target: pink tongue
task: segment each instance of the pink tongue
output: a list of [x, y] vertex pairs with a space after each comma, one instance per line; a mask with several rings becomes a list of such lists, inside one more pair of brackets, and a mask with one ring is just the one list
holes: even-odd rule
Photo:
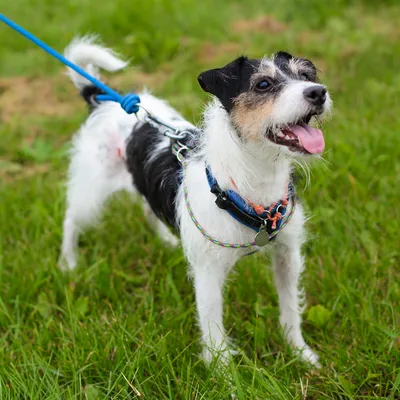
[[325, 145], [323, 134], [321, 130], [315, 128], [305, 124], [300, 125], [291, 125], [288, 129], [299, 138], [304, 149], [313, 154], [322, 153], [324, 149]]

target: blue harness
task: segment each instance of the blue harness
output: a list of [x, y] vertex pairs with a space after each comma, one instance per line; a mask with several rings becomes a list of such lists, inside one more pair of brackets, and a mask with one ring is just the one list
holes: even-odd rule
[[[215, 202], [218, 207], [227, 211], [234, 219], [253, 230], [259, 232], [261, 228], [265, 227], [269, 235], [276, 231], [279, 231], [284, 217], [287, 211], [287, 205], [290, 203], [286, 199], [278, 201], [271, 209], [264, 209], [264, 213], [257, 214], [253, 207], [242, 197], [236, 192], [232, 190], [223, 191], [220, 187], [214, 176], [212, 175], [211, 168], [207, 165], [206, 170], [207, 181], [210, 187], [210, 191], [217, 197]], [[291, 181], [288, 186], [288, 192], [292, 201], [295, 197], [295, 190]], [[275, 220], [275, 224], [272, 223], [277, 213], [280, 213], [280, 218]], [[276, 236], [275, 236], [269, 240], [273, 240]]]

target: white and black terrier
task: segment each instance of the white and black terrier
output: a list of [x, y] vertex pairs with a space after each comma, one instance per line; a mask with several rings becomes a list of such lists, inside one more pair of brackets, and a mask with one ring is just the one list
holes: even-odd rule
[[[320, 121], [330, 111], [331, 101], [325, 86], [318, 83], [316, 68], [310, 60], [295, 57], [285, 52], [279, 52], [272, 56], [259, 59], [237, 58], [226, 66], [201, 73], [198, 78], [201, 88], [214, 96], [205, 110], [200, 129], [185, 120], [165, 102], [146, 92], [140, 93], [141, 107], [136, 115], [129, 115], [116, 103], [107, 101], [98, 103], [95, 95], [103, 93], [74, 71], [69, 71], [70, 76], [91, 108], [90, 115], [74, 138], [68, 185], [67, 202], [60, 266], [71, 270], [76, 267], [78, 234], [98, 218], [107, 199], [115, 192], [125, 190], [137, 194], [151, 223], [165, 242], [174, 246], [181, 242], [194, 282], [198, 315], [204, 345], [203, 356], [208, 363], [217, 352], [221, 361], [226, 361], [230, 351], [228, 338], [223, 328], [223, 292], [225, 279], [238, 259], [254, 251], [271, 248], [280, 305], [280, 321], [289, 342], [310, 363], [317, 364], [319, 358], [305, 343], [301, 330], [301, 293], [299, 281], [304, 264], [300, 249], [305, 239], [304, 225], [305, 217], [302, 206], [298, 204], [291, 178], [293, 164], [321, 153], [325, 146], [322, 131], [307, 124], [315, 117]], [[109, 50], [86, 38], [73, 40], [66, 50], [66, 57], [97, 77], [99, 68], [109, 71], [117, 71], [128, 65]], [[182, 143], [191, 149], [185, 152], [185, 161], [181, 163], [171, 145], [171, 141], [146, 119], [149, 114], [189, 135]]]

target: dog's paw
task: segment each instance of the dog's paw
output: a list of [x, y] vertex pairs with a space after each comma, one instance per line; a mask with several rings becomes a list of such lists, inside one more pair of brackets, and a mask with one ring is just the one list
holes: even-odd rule
[[237, 354], [237, 352], [226, 345], [216, 348], [204, 347], [202, 354], [202, 357], [206, 365], [210, 365], [210, 364], [214, 363], [218, 366], [225, 368], [231, 361], [233, 356]]
[[312, 351], [310, 347], [306, 345], [302, 349], [298, 349], [297, 351], [301, 358], [305, 363], [309, 364], [315, 368], [320, 368], [321, 366], [319, 362], [319, 357], [316, 353]]
[[207, 366], [212, 368], [212, 371], [215, 376], [226, 381], [230, 390], [230, 398], [233, 400], [237, 400], [236, 386], [230, 370], [229, 365], [232, 361], [234, 356], [239, 352], [231, 348], [226, 344], [217, 349], [212, 349], [208, 347], [204, 348], [201, 356]]
[[76, 254], [72, 253], [67, 253], [69, 254], [61, 254], [57, 264], [61, 271], [71, 271], [75, 269], [77, 264], [77, 259]]

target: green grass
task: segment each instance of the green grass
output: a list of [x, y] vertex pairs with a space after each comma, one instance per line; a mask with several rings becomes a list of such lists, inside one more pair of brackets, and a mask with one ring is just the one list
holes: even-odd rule
[[[68, 0], [58, 3], [45, 0], [3, 2], [2, 11], [61, 51], [77, 33], [98, 32], [105, 43], [131, 58], [133, 67], [121, 77], [119, 87], [129, 90], [145, 82], [196, 122], [206, 97], [197, 85], [196, 76], [201, 71], [224, 64], [243, 52], [255, 57], [281, 49], [311, 58], [321, 68], [323, 81], [329, 85], [336, 106], [332, 120], [325, 125], [328, 164], [314, 164], [310, 189], [298, 189], [312, 216], [308, 223], [310, 241], [305, 247], [307, 268], [303, 278], [307, 293], [304, 333], [307, 341], [320, 354], [323, 366], [320, 371], [310, 371], [292, 356], [279, 331], [277, 298], [267, 260], [258, 255], [240, 262], [226, 292], [225, 323], [237, 345], [244, 350], [231, 368], [239, 399], [400, 399], [400, 307], [399, 192], [400, 156], [399, 107], [400, 6], [397, 1], [302, 0], [196, 1], [182, 0], [116, 1]], [[225, 381], [206, 369], [198, 356], [200, 349], [193, 295], [182, 252], [165, 249], [152, 233], [138, 207], [122, 196], [113, 200], [99, 228], [82, 236], [79, 269], [65, 276], [56, 268], [65, 200], [64, 183], [68, 160], [66, 153], [72, 134], [87, 115], [85, 107], [60, 71], [58, 63], [13, 32], [0, 25], [0, 113], [3, 119], [0, 128], [0, 399], [225, 399], [231, 391]], [[254, 20], [267, 14], [272, 17], [257, 24]]]

